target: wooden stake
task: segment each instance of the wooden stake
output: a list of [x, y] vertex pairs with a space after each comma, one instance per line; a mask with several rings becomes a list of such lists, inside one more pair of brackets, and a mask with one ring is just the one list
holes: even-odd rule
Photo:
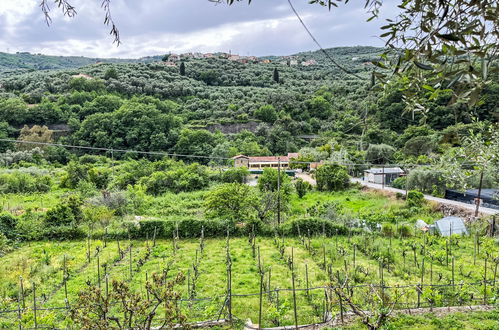
[[487, 303], [487, 256], [484, 261], [484, 301], [484, 305], [488, 304]]
[[309, 281], [308, 268], [308, 264], [305, 264], [305, 268], [306, 282], [306, 293], [308, 299], [309, 297]]
[[291, 252], [292, 270], [292, 284], [293, 300], [294, 318], [295, 324], [295, 328], [298, 329], [298, 320], [297, 309], [296, 298], [295, 283], [294, 264], [294, 250], [292, 246]]
[[36, 330], [38, 328], [37, 319], [37, 314], [36, 297], [36, 285], [33, 281], [32, 283], [33, 293], [33, 304], [34, 322], [34, 326]]
[[262, 329], [262, 313], [263, 295], [263, 289], [264, 273], [262, 272], [260, 272], [260, 284], [259, 303], [259, 318], [258, 329]]

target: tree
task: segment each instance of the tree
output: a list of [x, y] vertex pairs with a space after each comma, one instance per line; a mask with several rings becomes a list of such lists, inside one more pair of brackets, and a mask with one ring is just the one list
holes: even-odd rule
[[350, 178], [345, 167], [337, 164], [324, 164], [317, 169], [316, 173], [317, 189], [321, 191], [339, 191], [347, 188], [350, 182]]
[[295, 182], [295, 189], [299, 197], [299, 198], [303, 198], [306, 194], [308, 191], [312, 189], [312, 185], [308, 182], [300, 178], [298, 178]]
[[254, 116], [258, 119], [270, 124], [274, 123], [277, 119], [277, 113], [275, 109], [272, 105], [264, 105], [260, 107], [255, 111]]
[[[49, 130], [47, 126], [43, 126], [35, 125], [30, 128], [26, 125], [21, 129], [21, 131], [18, 139], [19, 143], [17, 143], [17, 149], [22, 150], [30, 150], [36, 147], [40, 147], [42, 149], [46, 148], [47, 146], [36, 144], [39, 143], [52, 143], [53, 141], [52, 137], [53, 131]], [[29, 142], [27, 143], [21, 143], [23, 142]]]
[[179, 68], [179, 73], [181, 76], [185, 76], [186, 72], [185, 71], [185, 63], [183, 62], [181, 62]]
[[283, 195], [287, 197], [290, 196], [292, 189], [291, 180], [284, 170], [280, 170], [280, 176], [277, 169], [271, 168], [264, 168], [263, 173], [258, 179], [257, 185], [260, 191], [264, 192], [266, 191], [275, 192], [279, 189]]
[[205, 206], [208, 216], [228, 219], [234, 221], [247, 221], [251, 219], [256, 197], [252, 187], [247, 185], [238, 183], [227, 183], [216, 187], [206, 195]]
[[[481, 90], [490, 83], [488, 73], [499, 53], [498, 35], [497, 4], [495, 0], [469, 1], [471, 0], [452, 0], [440, 1], [428, 0], [414, 1], [408, 0], [398, 7], [400, 11], [395, 18], [387, 19], [387, 24], [381, 27], [382, 32], [380, 36], [386, 40], [387, 51], [380, 60], [372, 62], [382, 69], [392, 73], [373, 72], [373, 76], [386, 85], [394, 81], [393, 75], [400, 77], [404, 85], [402, 89], [406, 97], [408, 111], [421, 111], [424, 115], [424, 106], [419, 103], [420, 97], [433, 98], [451, 88], [454, 94], [453, 103], [458, 99], [467, 99], [469, 106], [478, 103]], [[365, 7], [370, 15], [369, 21], [379, 16], [383, 0], [365, 0]], [[309, 4], [318, 4], [326, 7], [330, 10], [340, 3], [346, 4], [350, 0], [310, 0]], [[243, 0], [209, 0], [219, 2], [225, 2], [230, 5]], [[336, 66], [347, 73], [352, 74], [335, 62]]]
[[118, 75], [117, 70], [113, 67], [111, 67], [107, 69], [104, 75], [104, 79], [106, 80], [113, 79], [118, 79]]
[[[8, 124], [7, 122], [1, 122], [0, 120], [0, 139], [9, 139], [9, 134], [11, 133], [12, 129]], [[11, 148], [12, 144], [9, 142], [0, 142], [0, 153], [3, 152], [4, 152], [8, 149]]]
[[373, 164], [386, 164], [391, 162], [396, 149], [386, 144], [370, 144], [366, 152], [366, 161]]
[[[180, 154], [202, 156], [210, 155], [213, 149], [220, 141], [222, 137], [220, 135], [214, 134], [207, 130], [201, 129], [188, 129], [186, 128], [181, 131], [179, 139], [175, 147], [175, 151]], [[207, 160], [200, 158], [199, 160], [207, 163]]]
[[230, 168], [224, 171], [221, 176], [221, 181], [225, 183], [242, 183], [240, 184], [246, 183], [247, 179], [247, 178], [250, 174], [249, 170], [245, 167], [237, 167], [233, 168]]
[[280, 82], [278, 69], [276, 68], [274, 68], [273, 74], [273, 78], [274, 82], [278, 83]]

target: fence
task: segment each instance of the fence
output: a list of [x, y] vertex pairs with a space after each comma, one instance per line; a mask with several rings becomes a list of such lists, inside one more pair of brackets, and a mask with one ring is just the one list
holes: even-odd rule
[[[349, 285], [347, 281], [340, 286], [326, 286], [284, 289], [278, 288], [268, 289], [268, 280], [261, 276], [261, 291], [247, 294], [231, 293], [230, 288], [230, 278], [228, 282], [228, 291], [223, 295], [208, 297], [175, 299], [174, 303], [185, 313], [189, 321], [200, 321], [203, 317], [212, 316], [212, 321], [203, 321], [212, 324], [216, 321], [225, 320], [229, 322], [240, 319], [234, 311], [234, 307], [245, 308], [258, 307], [258, 324], [269, 327], [274, 326], [320, 323], [331, 321], [335, 315], [342, 317], [353, 310], [352, 305], [358, 309], [368, 310], [385, 306], [389, 306], [395, 309], [446, 307], [496, 303], [499, 296], [499, 289], [493, 281], [485, 281], [473, 283], [437, 284], [417, 284], [390, 286], [379, 284], [371, 284]], [[69, 329], [73, 327], [70, 320], [70, 312], [80, 308], [71, 305], [68, 300], [64, 306], [44, 307], [39, 304], [35, 285], [30, 296], [21, 296], [17, 302], [17, 308], [13, 309], [0, 310], [0, 327], [27, 329]], [[121, 302], [114, 301], [110, 305], [120, 311]], [[164, 319], [158, 316], [154, 321], [157, 327]], [[211, 307], [213, 311], [210, 316], [205, 313], [205, 309]], [[382, 299], [376, 302], [377, 297]]]

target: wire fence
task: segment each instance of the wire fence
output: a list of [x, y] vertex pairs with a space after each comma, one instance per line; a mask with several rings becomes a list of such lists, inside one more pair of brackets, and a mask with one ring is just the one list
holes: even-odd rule
[[[259, 292], [248, 293], [226, 292], [218, 296], [171, 299], [185, 315], [190, 322], [208, 320], [203, 322], [213, 322], [223, 320], [242, 320], [247, 318], [249, 314], [258, 315], [261, 324], [266, 326], [297, 325], [330, 322], [336, 315], [340, 316], [353, 311], [353, 308], [368, 310], [377, 306], [390, 306], [396, 310], [433, 307], [449, 307], [496, 303], [499, 298], [499, 289], [493, 280], [472, 283], [426, 284], [408, 284], [391, 286], [380, 284], [359, 284], [349, 285], [347, 281], [341, 284], [320, 286], [305, 288], [268, 288]], [[74, 306], [67, 300], [65, 306], [42, 307], [37, 300], [36, 286], [30, 296], [21, 295], [15, 302], [17, 308], [0, 310], [0, 327], [27, 329], [64, 329], [72, 328], [71, 313], [82, 308], [88, 309], [88, 306]], [[109, 304], [116, 311], [122, 311], [123, 301], [114, 301]], [[259, 312], [247, 313], [241, 312], [248, 309], [259, 310]], [[154, 323], [160, 324], [163, 320], [159, 316]], [[262, 289], [265, 281], [262, 276]]]

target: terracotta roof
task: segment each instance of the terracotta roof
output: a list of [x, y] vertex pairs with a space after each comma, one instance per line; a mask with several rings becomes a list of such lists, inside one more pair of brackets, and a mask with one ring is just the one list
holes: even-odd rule
[[249, 157], [241, 154], [239, 155], [235, 155], [237, 156], [232, 157], [232, 159], [245, 158], [247, 159], [251, 157]]
[[259, 156], [255, 157], [249, 157], [250, 162], [278, 162], [280, 160], [278, 159], [279, 157], [281, 162], [288, 162], [289, 160], [288, 156]]

